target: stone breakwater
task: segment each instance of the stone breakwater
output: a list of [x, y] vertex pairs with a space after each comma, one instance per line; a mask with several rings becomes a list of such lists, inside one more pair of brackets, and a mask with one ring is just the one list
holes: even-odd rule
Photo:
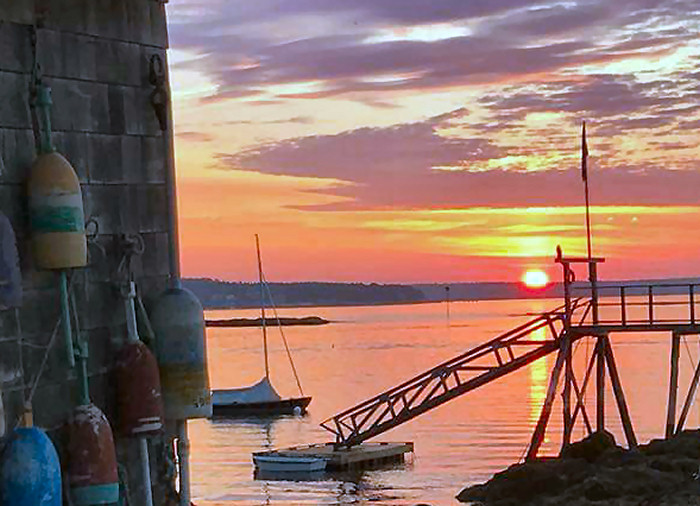
[[700, 461], [700, 430], [683, 432], [669, 439], [657, 439], [629, 451], [617, 445], [612, 435], [606, 431], [598, 432], [568, 447], [557, 458], [545, 458], [514, 465], [496, 475], [486, 483], [467, 487], [456, 496], [459, 501], [479, 506], [564, 505], [570, 506], [583, 505], [628, 506], [700, 505], [700, 482], [698, 476]]

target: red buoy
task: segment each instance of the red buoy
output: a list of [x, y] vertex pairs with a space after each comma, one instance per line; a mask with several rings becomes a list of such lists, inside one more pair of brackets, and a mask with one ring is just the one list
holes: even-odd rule
[[92, 505], [113, 503], [119, 501], [119, 486], [116, 457], [112, 431], [105, 416], [99, 408], [93, 404], [79, 405], [74, 412], [74, 416], [68, 427], [68, 449], [69, 460], [67, 468], [68, 479], [73, 503], [77, 505]]
[[157, 432], [163, 427], [163, 411], [159, 372], [155, 357], [145, 344], [139, 341], [133, 341], [124, 345], [117, 355], [115, 370], [115, 375], [118, 392], [117, 398], [118, 406], [118, 429], [120, 433], [129, 436], [140, 436]]

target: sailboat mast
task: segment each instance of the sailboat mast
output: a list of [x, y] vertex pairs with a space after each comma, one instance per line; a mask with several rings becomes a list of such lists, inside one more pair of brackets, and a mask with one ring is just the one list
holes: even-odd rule
[[265, 310], [264, 281], [262, 267], [261, 255], [260, 251], [259, 238], [258, 234], [255, 234], [257, 256], [261, 299], [261, 321], [263, 337], [264, 358], [265, 372], [265, 377], [269, 379], [269, 371], [268, 350]]

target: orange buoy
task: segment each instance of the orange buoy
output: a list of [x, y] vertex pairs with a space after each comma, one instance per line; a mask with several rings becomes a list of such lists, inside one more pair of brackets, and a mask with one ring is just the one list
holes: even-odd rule
[[118, 430], [126, 436], [140, 436], [157, 432], [163, 427], [163, 412], [160, 383], [159, 372], [155, 357], [145, 344], [139, 341], [134, 341], [124, 345], [117, 355], [115, 370], [115, 375], [118, 392], [117, 400], [118, 414]]
[[82, 195], [79, 180], [72, 166], [63, 156], [55, 151], [38, 155], [32, 167], [28, 184], [30, 220], [34, 255], [37, 266], [44, 269], [63, 269], [86, 266], [87, 261], [87, 252]]
[[98, 407], [93, 404], [85, 404], [77, 407], [68, 428], [68, 446], [67, 450], [69, 457], [67, 470], [70, 493], [74, 504], [82, 506], [87, 505], [110, 504], [119, 501], [119, 486], [116, 457], [112, 431], [106, 417]]

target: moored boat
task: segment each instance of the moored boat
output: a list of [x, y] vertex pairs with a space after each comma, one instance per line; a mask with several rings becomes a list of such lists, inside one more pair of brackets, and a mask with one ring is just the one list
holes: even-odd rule
[[[277, 314], [271, 294], [263, 273], [258, 235], [256, 235], [256, 244], [259, 280], [261, 296], [261, 316], [257, 321], [261, 326], [263, 341], [264, 375], [260, 381], [254, 385], [248, 387], [229, 389], [212, 390], [212, 417], [256, 416], [295, 415], [303, 415], [311, 401], [311, 397], [304, 395], [285, 336], [281, 328], [282, 322]], [[265, 308], [266, 293], [275, 315], [274, 320], [279, 328], [299, 392], [300, 397], [283, 398], [276, 392], [270, 381], [270, 372], [268, 352], [268, 335], [267, 330], [268, 320], [273, 320], [266, 317]]]
[[288, 455], [278, 452], [259, 452], [253, 454], [253, 460], [256, 467], [260, 472], [279, 473], [283, 473], [290, 472], [295, 473], [306, 472], [311, 473], [325, 470], [326, 464], [326, 460], [322, 458], [310, 456]]
[[212, 390], [212, 397], [213, 416], [218, 417], [244, 416], [257, 415], [261, 416], [282, 415], [301, 415], [305, 413], [308, 406], [311, 401], [311, 397], [306, 396], [291, 398], [281, 398], [271, 385], [269, 378], [264, 377], [256, 384], [250, 387], [232, 389]]

